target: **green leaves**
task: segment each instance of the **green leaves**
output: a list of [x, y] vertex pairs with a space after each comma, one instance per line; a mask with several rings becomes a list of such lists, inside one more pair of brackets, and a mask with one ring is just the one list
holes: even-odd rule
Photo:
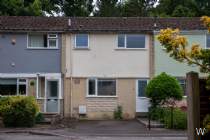
[[167, 100], [171, 99], [176, 100], [181, 100], [183, 95], [183, 91], [177, 80], [173, 77], [165, 73], [161, 73], [161, 74], [153, 78], [149, 83], [146, 89], [146, 94], [151, 100], [152, 105], [153, 107], [158, 106], [167, 102]]

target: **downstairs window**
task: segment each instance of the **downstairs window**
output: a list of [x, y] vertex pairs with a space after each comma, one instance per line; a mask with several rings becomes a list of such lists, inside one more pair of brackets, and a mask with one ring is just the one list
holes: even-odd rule
[[116, 96], [116, 80], [110, 79], [89, 79], [88, 82], [88, 96]]

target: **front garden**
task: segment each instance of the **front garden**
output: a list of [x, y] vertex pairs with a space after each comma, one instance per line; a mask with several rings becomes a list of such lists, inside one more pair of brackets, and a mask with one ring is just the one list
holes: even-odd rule
[[177, 80], [177, 79], [165, 73], [163, 73], [153, 78], [149, 83], [146, 89], [146, 93], [147, 95], [150, 99], [151, 106], [149, 110], [149, 119], [155, 120], [160, 122], [164, 124], [165, 128], [180, 129], [186, 129], [187, 127], [187, 117], [186, 110], [180, 109], [177, 105], [177, 101], [179, 101], [183, 99], [183, 90]]
[[33, 97], [27, 96], [10, 96], [6, 97], [0, 97], [0, 116], [2, 119], [3, 123], [5, 127], [30, 127], [34, 126], [37, 117], [40, 117], [39, 113], [39, 109], [38, 105], [36, 101]]

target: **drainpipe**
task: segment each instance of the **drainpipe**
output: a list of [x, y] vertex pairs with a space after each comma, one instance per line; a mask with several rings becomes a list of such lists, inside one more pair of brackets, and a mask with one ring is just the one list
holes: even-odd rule
[[73, 102], [72, 104], [73, 100], [72, 98], [73, 92], [73, 88], [72, 90], [73, 86], [73, 82], [72, 73], [73, 67], [72, 69], [73, 63], [72, 58], [73, 60], [72, 53], [72, 48], [71, 43], [72, 45], [71, 39], [71, 35], [69, 36], [70, 40], [70, 45], [69, 43], [70, 47], [70, 116], [72, 119], [72, 113], [73, 115], [72, 110], [73, 112], [73, 106], [72, 108]]

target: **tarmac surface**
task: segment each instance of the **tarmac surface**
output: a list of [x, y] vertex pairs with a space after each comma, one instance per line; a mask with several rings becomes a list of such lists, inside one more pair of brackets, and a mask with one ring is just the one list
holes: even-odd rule
[[0, 140], [187, 140], [187, 136], [186, 131], [180, 130], [173, 130], [161, 128], [153, 128], [149, 130], [143, 125], [138, 122], [139, 121], [133, 120], [128, 121], [80, 121], [75, 123], [72, 128], [54, 128], [49, 125], [40, 127], [39, 126], [32, 128], [0, 128]]

